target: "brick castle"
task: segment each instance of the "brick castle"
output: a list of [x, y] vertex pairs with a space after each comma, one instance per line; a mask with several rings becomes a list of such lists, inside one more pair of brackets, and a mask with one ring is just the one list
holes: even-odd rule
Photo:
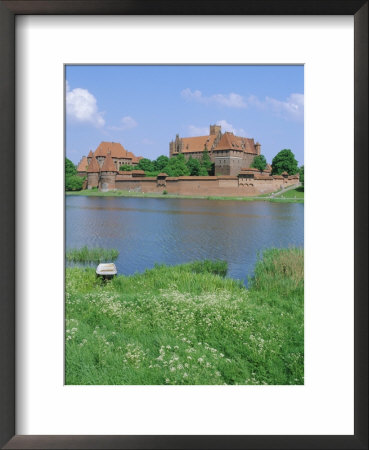
[[250, 167], [255, 156], [260, 155], [261, 145], [253, 139], [236, 136], [230, 132], [221, 133], [221, 126], [211, 124], [209, 135], [196, 137], [182, 138], [177, 135], [174, 141], [169, 142], [169, 156], [174, 156], [182, 153], [187, 160], [190, 156], [197, 159], [201, 159], [204, 151], [208, 151], [211, 160], [214, 164], [216, 176], [191, 176], [169, 177], [166, 173], [161, 173], [156, 177], [146, 177], [143, 170], [119, 171], [121, 165], [137, 166], [141, 158], [128, 151], [119, 143], [107, 142], [102, 142], [94, 152], [90, 151], [87, 157], [83, 157], [76, 168], [79, 176], [86, 177], [84, 188], [98, 188], [103, 191], [114, 190], [125, 190], [150, 193], [168, 193], [188, 195], [227, 195], [250, 196], [273, 192], [284, 187], [299, 184], [299, 175], [290, 176], [286, 173], [271, 176], [270, 166], [263, 172]]
[[236, 136], [230, 132], [222, 133], [220, 125], [210, 125], [209, 135], [194, 137], [182, 138], [177, 134], [175, 140], [170, 142], [169, 147], [169, 155], [174, 156], [182, 153], [187, 159], [191, 156], [197, 159], [201, 159], [204, 150], [208, 150], [211, 161], [215, 164], [215, 174], [224, 175], [237, 175], [241, 172], [242, 168], [249, 168], [255, 156], [260, 155], [261, 145], [250, 138]]

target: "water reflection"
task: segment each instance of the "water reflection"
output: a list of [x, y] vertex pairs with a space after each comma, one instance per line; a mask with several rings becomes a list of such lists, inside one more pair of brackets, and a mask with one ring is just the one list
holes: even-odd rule
[[304, 236], [303, 232], [304, 214], [304, 204], [257, 202], [221, 201], [194, 199], [167, 199], [66, 196], [66, 247], [94, 246], [117, 248], [121, 254], [115, 262], [119, 273], [132, 274], [153, 267], [155, 263], [177, 264], [205, 258], [227, 260], [229, 267], [228, 276], [246, 281], [251, 274], [259, 251], [269, 247], [287, 247], [293, 245], [303, 246]]

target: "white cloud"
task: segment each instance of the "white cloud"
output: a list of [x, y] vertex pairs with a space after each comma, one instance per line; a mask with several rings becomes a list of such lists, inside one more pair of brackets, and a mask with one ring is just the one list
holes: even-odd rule
[[130, 116], [126, 116], [121, 119], [121, 125], [119, 126], [110, 126], [109, 129], [114, 130], [126, 130], [134, 128], [139, 124]]
[[126, 130], [127, 129], [131, 129], [137, 126], [138, 124], [133, 118], [129, 116], [126, 116], [121, 119], [122, 127], [122, 129]]
[[248, 99], [248, 104], [258, 108], [271, 111], [274, 114], [287, 120], [294, 120], [298, 121], [303, 120], [304, 114], [304, 94], [293, 93], [284, 101], [278, 100], [274, 98], [266, 97], [264, 101], [260, 101], [257, 97], [251, 95]]
[[304, 115], [304, 94], [293, 93], [284, 101], [280, 101], [272, 98], [266, 97], [266, 103], [269, 108], [275, 113], [287, 119], [302, 120]]
[[[247, 135], [244, 129], [240, 128], [238, 129], [224, 119], [216, 121], [216, 124], [221, 126], [221, 130], [223, 133], [228, 131], [240, 136], [247, 136]], [[189, 125], [188, 128], [190, 138], [191, 137], [208, 135], [209, 133], [209, 126], [205, 127], [193, 125]]]
[[188, 128], [190, 137], [199, 136], [209, 135], [209, 127], [200, 127], [193, 125], [189, 125]]
[[225, 120], [224, 119], [222, 120], [218, 120], [216, 123], [221, 126], [222, 132], [231, 132], [236, 135], [239, 136], [247, 137], [247, 135], [246, 131], [242, 128], [236, 129], [233, 125], [229, 123]]
[[90, 123], [97, 127], [101, 127], [105, 125], [105, 121], [102, 115], [102, 112], [98, 111], [97, 102], [96, 98], [86, 89], [78, 88], [71, 90], [67, 81], [66, 83], [66, 112], [69, 117], [79, 122]]
[[221, 126], [221, 129], [223, 133], [226, 132], [231, 132], [235, 134], [237, 134], [236, 130], [233, 126], [233, 125], [227, 122], [227, 121], [223, 119], [216, 122], [216, 124]]
[[283, 101], [267, 96], [264, 100], [260, 100], [258, 97], [251, 95], [246, 99], [242, 96], [236, 93], [224, 94], [214, 94], [206, 97], [200, 90], [192, 90], [188, 88], [181, 91], [181, 97], [188, 101], [192, 101], [206, 105], [214, 105], [223, 106], [231, 108], [239, 108], [254, 107], [272, 112], [276, 116], [282, 117], [287, 120], [303, 120], [304, 112], [304, 95], [299, 93], [292, 93], [287, 99]]
[[234, 93], [226, 94], [216, 94], [209, 96], [204, 96], [201, 91], [198, 90], [192, 91], [188, 88], [181, 91], [181, 96], [185, 99], [190, 101], [194, 101], [205, 104], [214, 104], [234, 108], [244, 108], [248, 106], [241, 95]]

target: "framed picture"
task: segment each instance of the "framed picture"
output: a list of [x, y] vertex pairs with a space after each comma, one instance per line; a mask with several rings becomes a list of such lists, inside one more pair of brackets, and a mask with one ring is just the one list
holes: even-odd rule
[[[367, 147], [367, 59], [368, 5], [365, 1], [322, 2], [313, 5], [309, 2], [236, 2], [226, 5], [204, 3], [132, 5], [127, 2], [4, 1], [0, 3], [0, 30], [1, 145], [4, 169], [1, 179], [4, 194], [1, 228], [2, 270], [1, 335], [0, 444], [8, 448], [367, 448]], [[295, 316], [289, 325], [281, 318], [272, 334], [273, 322], [261, 314], [258, 321], [269, 325], [268, 335], [275, 345], [282, 329], [289, 329], [295, 345], [278, 351], [281, 366], [261, 362], [266, 335], [243, 335], [241, 352], [250, 364], [244, 370], [229, 357], [225, 368], [221, 357], [232, 354], [220, 321], [217, 334], [207, 320], [217, 315], [209, 310], [202, 342], [193, 343], [182, 311], [178, 343], [163, 319], [152, 344], [145, 335], [145, 305], [140, 303], [135, 330], [109, 360], [105, 348], [119, 342], [110, 326], [120, 305], [102, 298], [104, 321], [93, 323], [93, 294], [76, 292], [75, 286], [85, 286], [81, 269], [65, 267], [65, 246], [68, 259], [106, 263], [116, 257], [115, 253], [92, 255], [88, 243], [97, 236], [106, 248], [112, 241], [109, 226], [121, 220], [121, 203], [110, 194], [126, 192], [125, 209], [137, 215], [136, 197], [149, 194], [144, 216], [126, 225], [127, 236], [118, 235], [128, 260], [116, 259], [117, 271], [126, 275], [152, 268], [151, 277], [159, 276], [153, 263], [183, 264], [181, 271], [205, 272], [215, 291], [204, 296], [228, 297], [223, 264], [188, 266], [190, 259], [200, 259], [201, 240], [210, 238], [206, 255], [218, 260], [233, 248], [230, 240], [221, 246], [216, 211], [207, 211], [210, 226], [195, 245], [190, 244], [194, 229], [207, 225], [193, 213], [198, 206], [182, 207], [191, 221], [170, 210], [170, 225], [188, 244], [169, 240], [168, 248], [180, 248], [169, 253], [157, 231], [166, 227], [162, 216], [156, 233], [146, 231], [157, 223], [149, 202], [174, 203], [177, 195], [196, 196], [201, 189], [212, 195], [277, 196], [296, 188], [298, 167], [277, 172], [277, 162], [267, 148], [283, 147], [284, 126], [291, 137], [299, 119], [304, 142], [307, 183], [305, 210], [305, 236], [295, 238], [305, 243], [305, 297], [304, 308], [305, 338], [297, 342], [298, 321]], [[82, 272], [91, 278], [95, 295], [124, 288], [128, 303], [135, 294], [126, 282], [104, 282], [106, 267], [101, 266], [94, 275], [95, 268]], [[241, 324], [237, 317], [245, 303], [256, 312], [259, 301], [241, 286], [235, 313], [230, 310], [237, 338]], [[83, 182], [88, 196], [64, 196], [64, 157], [72, 160], [65, 186], [72, 192]], [[280, 248], [292, 241], [285, 217], [278, 210]], [[153, 299], [163, 295], [170, 304], [168, 285], [155, 292], [144, 288], [141, 298]], [[224, 200], [229, 218], [253, 213]], [[230, 276], [244, 282], [245, 267], [229, 266]], [[287, 86], [284, 100], [273, 94], [272, 86]], [[264, 149], [269, 167], [254, 167]], [[182, 365], [195, 354], [199, 370]], [[140, 122], [151, 132], [132, 137]], [[93, 327], [95, 343], [90, 353], [85, 352]], [[140, 358], [145, 360], [147, 373], [138, 378]], [[300, 264], [289, 256], [283, 272]], [[79, 314], [85, 306], [90, 313], [85, 323]], [[115, 117], [109, 99], [114, 98], [119, 111]], [[268, 122], [265, 110], [281, 120]], [[246, 241], [232, 221], [233, 234]], [[195, 120], [186, 123], [181, 107]], [[149, 150], [155, 140], [160, 142], [158, 150]], [[259, 363], [250, 355], [258, 349]], [[264, 82], [269, 90], [256, 90]], [[176, 301], [171, 314], [179, 314]], [[101, 210], [110, 220], [99, 219]], [[101, 199], [110, 207], [102, 211]], [[285, 310], [294, 315], [292, 303]], [[171, 337], [164, 347], [163, 335]], [[128, 253], [133, 241], [138, 247]], [[64, 291], [69, 301], [64, 309]], [[83, 307], [82, 298], [92, 300]], [[192, 301], [187, 290], [186, 305]], [[84, 210], [85, 218], [74, 213]], [[86, 142], [90, 147], [81, 153]]]

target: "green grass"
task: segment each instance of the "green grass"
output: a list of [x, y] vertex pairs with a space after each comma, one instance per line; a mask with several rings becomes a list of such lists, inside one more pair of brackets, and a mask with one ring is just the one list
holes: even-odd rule
[[293, 198], [270, 198], [270, 194], [264, 194], [259, 196], [253, 197], [223, 196], [197, 196], [172, 194], [154, 193], [146, 193], [121, 190], [102, 192], [94, 188], [89, 190], [73, 191], [67, 191], [65, 195], [72, 196], [113, 197], [123, 197], [144, 198], [185, 199], [196, 199], [219, 200], [250, 201], [259, 201], [282, 202], [286, 203], [297, 202], [301, 202], [304, 200], [300, 198], [295, 199]]
[[92, 268], [66, 268], [66, 384], [155, 385], [177, 384], [202, 385], [218, 384], [287, 385], [304, 384], [304, 348], [303, 303], [304, 293], [303, 266], [303, 251], [299, 249], [277, 250], [265, 251], [262, 259], [256, 264], [254, 277], [250, 282], [250, 289], [246, 289], [241, 282], [225, 277], [226, 263], [206, 261], [174, 266], [157, 265], [154, 269], [131, 276], [118, 276], [111, 281], [103, 282], [96, 278]]
[[85, 246], [80, 248], [67, 249], [66, 254], [66, 260], [69, 262], [83, 262], [87, 263], [96, 262], [103, 262], [114, 261], [119, 256], [119, 251], [115, 249], [93, 248], [89, 248]]
[[304, 199], [304, 187], [300, 186], [295, 189], [292, 189], [281, 194], [278, 198], [285, 199]]

